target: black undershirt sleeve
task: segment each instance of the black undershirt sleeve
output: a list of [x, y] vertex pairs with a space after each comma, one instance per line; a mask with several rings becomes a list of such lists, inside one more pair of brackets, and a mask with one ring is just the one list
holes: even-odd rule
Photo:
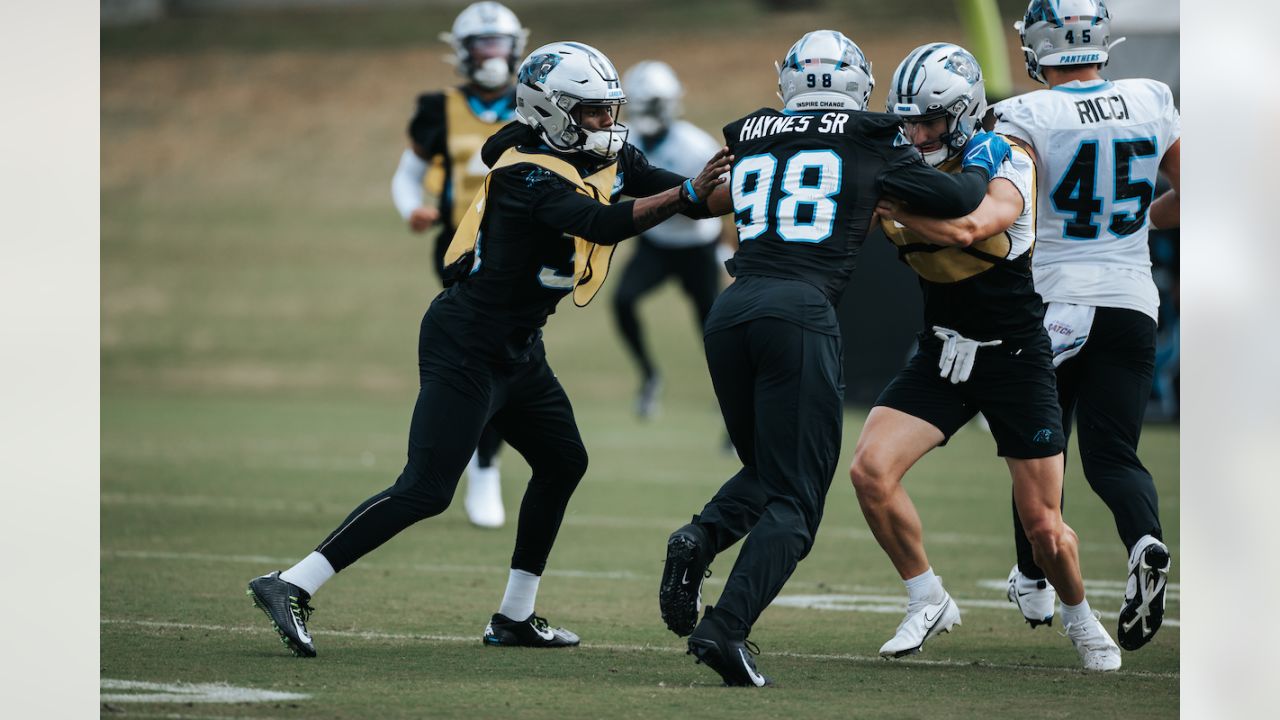
[[425, 160], [436, 155], [446, 154], [444, 98], [442, 93], [429, 93], [418, 96], [416, 111], [407, 128], [407, 132], [411, 141], [426, 154]]
[[894, 166], [877, 178], [881, 189], [885, 195], [905, 202], [913, 212], [943, 218], [960, 217], [968, 214], [978, 207], [985, 196], [989, 179], [986, 170], [979, 167], [969, 167], [957, 174], [941, 172], [922, 162], [914, 162]]
[[541, 224], [566, 234], [580, 237], [601, 245], [613, 245], [637, 234], [633, 217], [633, 202], [629, 201], [613, 205], [605, 205], [577, 191], [575, 186], [550, 171], [531, 165], [515, 165], [510, 173], [500, 172], [502, 186], [498, 191], [527, 208], [532, 218]]

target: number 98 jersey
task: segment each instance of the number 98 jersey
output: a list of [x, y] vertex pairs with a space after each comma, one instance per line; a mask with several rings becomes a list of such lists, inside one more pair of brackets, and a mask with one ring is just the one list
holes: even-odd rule
[[1046, 302], [1061, 302], [1132, 309], [1157, 318], [1158, 296], [1150, 275], [1147, 210], [1155, 196], [1158, 169], [1164, 153], [1180, 137], [1180, 119], [1168, 86], [1153, 79], [1075, 81], [1006, 100], [995, 106], [997, 132], [1027, 141], [1036, 152], [1039, 180], [1036, 243], [1033, 266], [1036, 288]]
[[724, 126], [726, 142], [735, 158], [729, 181], [740, 245], [730, 268], [735, 277], [751, 275], [803, 280], [820, 289], [833, 305], [837, 303], [855, 266], [858, 251], [868, 231], [885, 172], [907, 165], [924, 165], [919, 153], [901, 136], [899, 118], [889, 114], [842, 110], [793, 113], [765, 108]]

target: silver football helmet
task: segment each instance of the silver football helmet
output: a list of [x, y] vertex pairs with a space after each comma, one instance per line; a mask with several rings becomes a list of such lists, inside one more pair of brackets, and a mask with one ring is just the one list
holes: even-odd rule
[[936, 166], [961, 152], [969, 140], [980, 127], [987, 108], [984, 79], [979, 64], [972, 54], [960, 46], [949, 43], [929, 43], [912, 50], [894, 72], [887, 101], [887, 111], [909, 120], [928, 120], [946, 116], [946, 129], [941, 137], [942, 147], [925, 154], [925, 159], [932, 165]]
[[[542, 139], [553, 149], [560, 152], [589, 152], [607, 159], [615, 157], [625, 142], [629, 130], [617, 122], [621, 107], [627, 100], [614, 66], [604, 54], [591, 46], [575, 42], [556, 42], [537, 48], [521, 64], [518, 74], [516, 92], [516, 113], [519, 118], [538, 132]], [[576, 110], [587, 105], [606, 109], [615, 122], [611, 127], [595, 131], [583, 128]]]
[[1110, 49], [1126, 39], [1110, 40], [1111, 17], [1104, 0], [1031, 0], [1023, 19], [1013, 25], [1019, 31], [1029, 77], [1041, 83], [1048, 84], [1041, 71], [1042, 67], [1098, 64], [1105, 66], [1108, 62]]
[[643, 137], [653, 137], [661, 134], [671, 126], [682, 112], [681, 101], [683, 90], [681, 83], [670, 66], [663, 62], [654, 60], [645, 60], [631, 67], [623, 76], [622, 84], [628, 98], [628, 125]]
[[791, 47], [784, 61], [775, 64], [778, 74], [778, 94], [786, 109], [794, 111], [835, 109], [865, 110], [874, 85], [871, 65], [858, 46], [840, 32], [831, 30], [818, 30], [807, 33]]
[[[511, 80], [519, 59], [523, 54], [529, 31], [523, 27], [514, 13], [498, 2], [485, 1], [472, 3], [457, 16], [450, 32], [440, 34], [440, 39], [450, 44], [454, 52], [447, 60], [455, 64], [461, 74], [481, 87], [495, 90], [506, 86]], [[478, 54], [484, 56], [478, 63], [474, 56]]]

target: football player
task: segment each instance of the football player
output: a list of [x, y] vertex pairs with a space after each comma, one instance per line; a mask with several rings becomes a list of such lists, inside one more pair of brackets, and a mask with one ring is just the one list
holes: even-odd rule
[[[571, 293], [579, 306], [589, 302], [605, 279], [614, 243], [645, 231], [680, 211], [706, 215], [705, 201], [730, 167], [727, 149], [715, 153], [694, 179], [651, 166], [640, 151], [625, 142], [628, 130], [616, 120], [626, 97], [611, 61], [599, 51], [579, 42], [558, 42], [538, 48], [519, 66], [516, 121], [487, 140], [481, 153], [491, 172], [467, 206], [446, 256], [453, 282], [435, 298], [423, 317], [419, 343], [420, 389], [410, 425], [407, 463], [395, 484], [363, 502], [311, 553], [293, 567], [251, 580], [248, 591], [295, 655], [316, 655], [307, 627], [311, 597], [323, 583], [412, 524], [445, 511], [483, 427], [492, 422], [533, 470], [521, 505], [506, 592], [481, 637], [490, 646], [567, 647], [580, 643], [577, 634], [552, 626], [534, 611], [539, 582], [570, 498], [587, 467], [587, 457], [567, 394], [548, 363], [541, 330], [560, 300]], [[640, 199], [613, 203], [622, 193]]]
[[[438, 275], [442, 272], [443, 256], [453, 236], [459, 210], [455, 206], [471, 198], [488, 172], [481, 159], [480, 149], [485, 140], [514, 117], [515, 105], [514, 72], [523, 53], [528, 33], [511, 10], [496, 2], [475, 2], [464, 9], [454, 20], [451, 31], [440, 36], [453, 47], [449, 59], [466, 79], [465, 84], [418, 96], [416, 111], [408, 126], [409, 148], [404, 151], [391, 185], [394, 204], [414, 234], [439, 226], [435, 240], [434, 267]], [[471, 522], [481, 528], [501, 528], [505, 520], [497, 458], [502, 436], [487, 427], [467, 468], [468, 481], [464, 507]]]
[[[1052, 342], [1063, 428], [1069, 433], [1075, 417], [1082, 468], [1088, 483], [1110, 509], [1128, 557], [1128, 578], [1116, 634], [1122, 648], [1134, 651], [1150, 641], [1162, 624], [1170, 554], [1162, 533], [1155, 484], [1136, 452], [1152, 384], [1159, 299], [1151, 272], [1148, 230], [1179, 226], [1180, 118], [1169, 86], [1152, 79], [1105, 80], [1100, 73], [1118, 40], [1111, 40], [1111, 17], [1104, 0], [1032, 0], [1018, 28], [1030, 77], [1049, 87], [996, 104], [997, 129], [1028, 149], [1036, 161], [1040, 184], [1033, 269], [1036, 288], [1046, 304], [1044, 323]], [[1052, 616], [1054, 591], [1014, 514], [1017, 563], [1009, 575], [1009, 595], [1031, 623]], [[1166, 178], [1171, 188], [1155, 197], [1158, 173]]]
[[[984, 200], [972, 214], [946, 221], [924, 216], [888, 197], [878, 204], [883, 228], [903, 259], [918, 275], [924, 297], [923, 324], [918, 350], [876, 401], [858, 439], [850, 474], [865, 519], [907, 586], [908, 609], [894, 636], [879, 649], [882, 657], [895, 658], [918, 652], [926, 640], [961, 623], [960, 611], [932, 569], [925, 552], [921, 519], [901, 482], [906, 472], [929, 451], [944, 444], [979, 411], [983, 413], [1012, 477], [1015, 502], [1035, 555], [1061, 594], [1065, 629], [1087, 670], [1118, 670], [1121, 652], [1087, 604], [1079, 567], [1077, 535], [1063, 521], [1060, 504], [1065, 443], [1042, 304], [1032, 284], [1031, 260], [1035, 237], [1036, 167], [1028, 151], [1016, 146], [990, 179]], [[979, 129], [987, 109], [982, 71], [973, 55], [960, 46], [940, 41], [920, 46], [907, 55], [892, 76], [887, 109], [906, 120], [906, 135], [932, 165], [950, 173], [960, 171], [963, 150]]]
[[[802, 36], [777, 67], [782, 109], [763, 108], [725, 126], [723, 133], [735, 159], [729, 184], [710, 199], [714, 214], [722, 198], [732, 205], [741, 245], [728, 267], [735, 280], [717, 299], [703, 329], [707, 361], [722, 414], [743, 466], [689, 523], [670, 535], [659, 597], [662, 617], [671, 631], [688, 638], [689, 651], [733, 686], [763, 686], [769, 680], [757, 670], [747, 638], [759, 616], [811, 548], [839, 455], [843, 407], [841, 340], [835, 309], [848, 283], [880, 195], [890, 194], [938, 216], [962, 216], [977, 208], [1008, 145], [989, 133], [976, 140], [986, 152], [970, 154], [961, 173], [946, 174], [929, 166], [902, 133], [898, 117], [865, 110], [874, 83], [870, 64], [856, 44], [839, 32], [821, 29]], [[749, 533], [717, 604], [698, 619], [702, 579], [714, 557]]]

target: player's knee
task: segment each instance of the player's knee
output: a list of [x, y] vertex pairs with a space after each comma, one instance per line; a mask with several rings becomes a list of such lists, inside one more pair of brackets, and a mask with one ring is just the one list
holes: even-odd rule
[[1047, 512], [1038, 514], [1031, 518], [1023, 517], [1023, 526], [1028, 539], [1038, 554], [1049, 557], [1057, 556], [1063, 544], [1065, 526], [1060, 519]]
[[392, 493], [399, 497], [418, 519], [423, 519], [443, 513], [450, 505], [454, 494], [452, 491], [457, 483], [442, 483], [432, 472], [412, 463], [407, 465], [392, 489]]
[[876, 502], [885, 498], [893, 491], [896, 480], [888, 465], [872, 451], [861, 450], [856, 453], [850, 468], [850, 479], [860, 500]]

